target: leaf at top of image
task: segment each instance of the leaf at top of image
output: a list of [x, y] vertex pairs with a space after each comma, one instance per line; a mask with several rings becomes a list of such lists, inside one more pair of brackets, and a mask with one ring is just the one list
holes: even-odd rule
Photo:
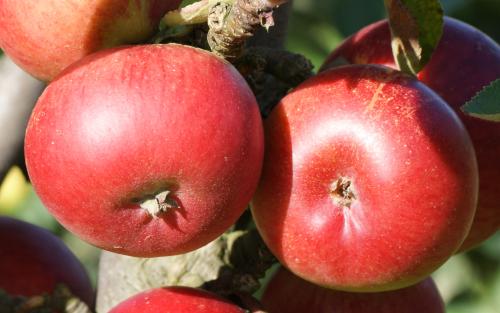
[[463, 112], [469, 115], [482, 119], [496, 122], [500, 122], [500, 77], [485, 87], [479, 92], [461, 108]]
[[439, 0], [384, 0], [390, 24], [392, 36], [392, 48], [395, 60], [400, 70], [410, 74], [416, 75], [428, 62], [441, 37], [443, 29], [443, 10]]

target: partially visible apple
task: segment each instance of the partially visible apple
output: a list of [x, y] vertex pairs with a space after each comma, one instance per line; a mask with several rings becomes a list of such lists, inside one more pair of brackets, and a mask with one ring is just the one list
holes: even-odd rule
[[184, 287], [166, 287], [149, 290], [136, 295], [122, 302], [112, 309], [109, 313], [197, 313], [245, 313], [246, 311], [239, 307], [220, 297], [206, 291], [199, 289]]
[[86, 55], [101, 49], [127, 44], [143, 42], [153, 34], [163, 14], [178, 7], [182, 0], [73, 0], [69, 1], [53, 0], [0, 0], [0, 46], [15, 62], [32, 75], [42, 80], [50, 81], [65, 68]]
[[[481, 243], [497, 231], [500, 227], [500, 164], [499, 160], [500, 152], [500, 123], [490, 122], [466, 115], [459, 108], [485, 86], [494, 80], [500, 78], [500, 46], [482, 32], [469, 25], [449, 17], [445, 17], [442, 37], [430, 61], [424, 69], [418, 74], [418, 78], [439, 94], [454, 110], [459, 116], [469, 133], [475, 148], [478, 164], [480, 181], [478, 206], [472, 229], [459, 251], [467, 250]], [[344, 63], [364, 64], [373, 63], [396, 67], [391, 50], [389, 23], [384, 20], [367, 26], [349, 38], [330, 55], [322, 66], [322, 70]]]
[[422, 83], [412, 77], [386, 67], [371, 65], [351, 65], [324, 72], [308, 80], [286, 96], [265, 121], [266, 153], [261, 181], [251, 205], [257, 226], [265, 242], [281, 263], [297, 275], [318, 285], [348, 291], [380, 291], [397, 289], [417, 283], [439, 267], [459, 248], [470, 227], [476, 206], [478, 181], [476, 161], [470, 138], [456, 115], [443, 100]]
[[25, 146], [26, 162], [30, 178], [37, 193], [50, 212], [68, 229], [94, 245], [114, 252], [135, 256], [150, 257], [180, 254], [196, 249], [212, 241], [230, 227], [246, 208], [258, 184], [263, 160], [263, 127], [255, 97], [243, 78], [232, 65], [207, 51], [179, 45], [145, 45], [111, 49], [93, 54], [70, 67], [47, 87], [35, 107], [27, 128]]
[[285, 269], [281, 267], [266, 287], [263, 295], [262, 302], [268, 313], [396, 313], [445, 313], [445, 306], [440, 294], [432, 279], [428, 278], [418, 284], [399, 290], [377, 293], [348, 293], [320, 287], [301, 279]]
[[58, 237], [46, 230], [34, 225], [7, 217], [0, 217], [0, 287], [10, 295], [30, 297], [53, 292], [57, 284], [65, 284], [73, 294], [92, 307], [94, 303], [94, 292], [90, 281], [83, 267], [79, 261]]

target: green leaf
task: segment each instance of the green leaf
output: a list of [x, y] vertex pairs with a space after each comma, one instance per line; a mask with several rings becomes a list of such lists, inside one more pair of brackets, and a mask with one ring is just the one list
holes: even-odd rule
[[469, 115], [486, 120], [500, 122], [500, 77], [490, 84], [486, 86], [479, 92], [461, 108], [463, 112]]
[[443, 11], [439, 0], [384, 0], [390, 23], [392, 35], [392, 48], [395, 60], [401, 70], [407, 73], [415, 75], [426, 65], [430, 58], [441, 37], [443, 28]]

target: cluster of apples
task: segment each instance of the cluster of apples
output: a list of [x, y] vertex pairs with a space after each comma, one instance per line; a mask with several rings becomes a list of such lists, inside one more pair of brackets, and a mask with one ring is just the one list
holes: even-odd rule
[[[460, 112], [460, 106], [490, 81], [500, 77], [500, 47], [487, 36], [461, 22], [446, 17], [443, 37], [431, 61], [417, 79], [395, 70], [387, 21], [371, 25], [346, 40], [326, 61], [319, 73], [288, 94], [263, 124], [256, 100], [244, 79], [232, 65], [207, 51], [175, 44], [116, 46], [148, 39], [164, 12], [178, 6], [180, 1], [130, 0], [73, 2], [13, 0], [0, 0], [0, 47], [30, 74], [50, 82], [32, 113], [26, 133], [25, 154], [30, 179], [41, 200], [58, 221], [81, 238], [100, 248], [130, 256], [153, 257], [186, 253], [207, 244], [232, 226], [250, 202], [255, 222], [266, 244], [288, 271], [282, 269], [269, 285], [264, 301], [272, 312], [300, 312], [313, 307], [318, 312], [335, 308], [336, 312], [389, 312], [396, 305], [400, 312], [444, 312], [442, 301], [428, 276], [455, 253], [475, 246], [500, 228], [500, 185], [495, 183], [500, 174], [500, 125], [469, 117]], [[118, 306], [112, 312], [176, 312], [204, 312], [244, 312], [234, 305], [201, 291], [182, 288], [163, 288], [139, 295]], [[302, 304], [286, 301], [298, 290], [304, 290]], [[337, 64], [357, 63], [336, 68]]]

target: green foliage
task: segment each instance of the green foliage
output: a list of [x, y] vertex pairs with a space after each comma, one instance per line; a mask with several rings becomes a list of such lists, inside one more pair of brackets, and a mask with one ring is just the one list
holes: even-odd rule
[[491, 36], [495, 41], [500, 42], [500, 29], [499, 25], [500, 17], [500, 1], [496, 0], [453, 0], [444, 1], [450, 8], [450, 12], [457, 18], [463, 21], [471, 24], [477, 27]]
[[472, 116], [487, 120], [493, 121], [500, 122], [500, 78], [494, 81], [489, 85], [485, 87], [461, 108], [466, 113]]
[[398, 66], [402, 71], [415, 75], [424, 67], [429, 60], [442, 35], [443, 23], [443, 12], [439, 0], [384, 0], [387, 9], [392, 36], [392, 48], [395, 59]]
[[302, 54], [309, 58], [317, 70], [324, 60], [325, 56], [339, 44], [343, 38], [336, 28], [327, 23], [310, 15], [294, 11], [290, 20], [290, 25], [288, 33], [291, 35], [287, 38], [287, 48], [291, 51]]
[[197, 0], [183, 0], [181, 4], [181, 7], [183, 7], [187, 5], [191, 4], [195, 2], [197, 2]]

